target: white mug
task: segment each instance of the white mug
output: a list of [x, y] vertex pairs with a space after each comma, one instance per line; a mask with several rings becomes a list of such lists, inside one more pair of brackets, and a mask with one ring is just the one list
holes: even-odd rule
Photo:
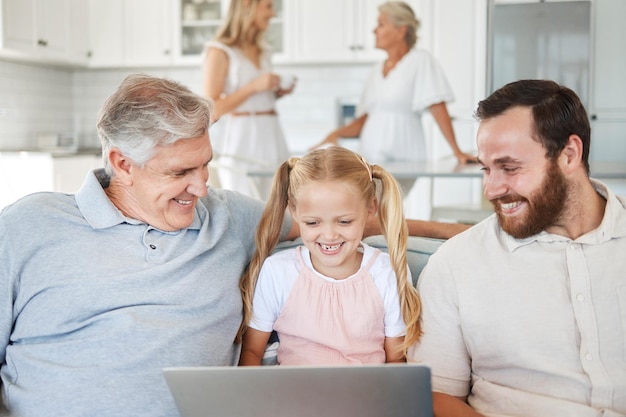
[[280, 89], [286, 90], [290, 88], [294, 85], [296, 78], [294, 75], [290, 74], [280, 74], [280, 84], [279, 82]]

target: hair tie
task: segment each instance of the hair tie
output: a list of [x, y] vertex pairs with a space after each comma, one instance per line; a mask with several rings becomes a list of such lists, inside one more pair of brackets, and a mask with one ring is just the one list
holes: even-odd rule
[[373, 181], [373, 176], [371, 167], [367, 162], [362, 156], [358, 156], [360, 161], [365, 167], [367, 169], [370, 180], [371, 181]]

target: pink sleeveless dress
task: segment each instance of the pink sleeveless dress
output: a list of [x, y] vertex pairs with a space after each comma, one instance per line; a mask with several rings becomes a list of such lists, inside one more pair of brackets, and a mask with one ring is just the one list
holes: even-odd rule
[[379, 363], [385, 363], [384, 338], [384, 308], [383, 301], [368, 270], [381, 252], [377, 249], [368, 263], [353, 276], [347, 279], [329, 282], [321, 278], [304, 264], [300, 248], [298, 248], [297, 255], [301, 271], [274, 326], [279, 336], [280, 342], [277, 354], [279, 363], [283, 365], [319, 365]]

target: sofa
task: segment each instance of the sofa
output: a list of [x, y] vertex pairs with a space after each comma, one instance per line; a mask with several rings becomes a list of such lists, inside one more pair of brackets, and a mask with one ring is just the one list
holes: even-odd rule
[[[417, 282], [419, 275], [426, 264], [431, 254], [433, 254], [445, 240], [429, 238], [410, 236], [407, 242], [407, 262], [410, 269], [414, 287]], [[262, 365], [277, 365], [277, 351], [279, 340], [276, 332], [272, 332], [262, 361]], [[374, 235], [363, 239], [363, 242], [373, 247], [381, 250], [387, 252], [387, 244], [383, 235]], [[302, 245], [302, 240], [299, 238], [293, 241], [284, 241], [278, 244], [274, 252]]]

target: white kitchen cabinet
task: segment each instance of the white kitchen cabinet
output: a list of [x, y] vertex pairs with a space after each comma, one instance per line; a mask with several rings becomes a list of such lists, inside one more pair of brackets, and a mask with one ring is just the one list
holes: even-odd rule
[[90, 52], [89, 37], [89, 27], [90, 21], [88, 3], [84, 0], [70, 0], [70, 14], [69, 37], [69, 61], [79, 63], [85, 65], [87, 64]]
[[[479, 101], [486, 96], [487, 16], [487, 0], [431, 0], [421, 2], [417, 12], [423, 27], [418, 40], [418, 46], [431, 52], [442, 66], [456, 99], [447, 106], [452, 117], [457, 139], [461, 148], [469, 151], [475, 149], [475, 131], [477, 124], [472, 115]], [[451, 149], [435, 125], [431, 124], [434, 131], [433, 135], [437, 137], [433, 142], [431, 157], [435, 159], [451, 155]], [[455, 14], [449, 11], [455, 9]]]
[[626, 0], [595, 0], [592, 4], [592, 11], [594, 16], [593, 33], [593, 43], [592, 76], [590, 113], [592, 128], [592, 138], [590, 160], [626, 160], [626, 93], [626, 48], [623, 43], [626, 38], [626, 26], [623, 21], [626, 14]]
[[288, 5], [289, 14], [285, 15], [285, 19], [292, 21], [294, 30], [289, 39], [291, 43], [289, 55], [292, 61], [316, 63], [373, 61], [383, 58], [385, 54], [374, 49], [375, 41], [373, 31], [376, 25], [378, 13], [377, 6], [381, 1], [375, 0], [322, 0], [312, 1], [284, 0]]
[[[472, 153], [476, 150], [475, 137], [478, 124], [472, 116], [478, 102], [486, 96], [487, 17], [487, 0], [422, 0], [413, 5], [421, 23], [417, 46], [430, 51], [442, 66], [453, 91], [455, 100], [447, 105], [451, 117], [457, 141], [462, 150]], [[433, 219], [452, 214], [451, 220], [476, 220], [487, 213], [490, 206], [482, 199], [482, 185], [480, 179], [440, 179], [433, 179], [427, 187], [422, 183], [422, 195], [413, 197], [418, 201], [430, 200], [433, 204], [431, 215]], [[451, 148], [428, 112], [423, 119], [426, 132], [429, 156], [433, 160], [454, 159]]]
[[79, 16], [73, 8], [77, 0], [4, 0], [2, 4], [3, 22], [3, 50], [16, 53], [22, 58], [45, 62], [50, 61], [73, 64], [86, 62], [86, 50], [79, 51], [73, 48], [78, 47], [72, 38], [85, 38], [86, 34], [78, 31], [86, 27], [81, 25], [86, 15]]
[[172, 63], [173, 5], [173, 0], [89, 0], [90, 34], [90, 67], [166, 66]]
[[178, 63], [199, 63], [200, 58], [204, 45], [208, 40], [213, 39], [218, 29], [226, 17], [229, 2], [226, 0], [177, 0], [175, 3], [175, 13], [177, 26], [175, 43], [176, 47], [175, 58]]
[[78, 191], [83, 182], [86, 175], [89, 171], [103, 166], [101, 156], [93, 154], [78, 154], [56, 155], [44, 152], [1, 152], [0, 157], [0, 210], [7, 205], [11, 204], [21, 197], [35, 192], [46, 191], [55, 191], [67, 193], [74, 193]]
[[90, 23], [89, 28], [90, 60], [89, 65], [93, 67], [102, 67], [122, 65], [124, 56], [123, 50], [124, 40], [124, 0], [89, 0], [89, 19]]
[[171, 12], [173, 2], [169, 0], [133, 0], [124, 2], [125, 9], [124, 14], [125, 26], [125, 64], [133, 66], [169, 65], [172, 61], [172, 47], [173, 21]]
[[[206, 42], [214, 38], [218, 30], [226, 18], [230, 0], [176, 0], [174, 14], [177, 25], [175, 36], [175, 62], [181, 64], [198, 64]], [[273, 0], [273, 6], [277, 15], [270, 22], [270, 26], [267, 31], [265, 37], [266, 42], [270, 45], [273, 53], [272, 57], [274, 62], [285, 62], [289, 60], [285, 47], [287, 26], [290, 23], [283, 20], [285, 3], [281, 0]]]

